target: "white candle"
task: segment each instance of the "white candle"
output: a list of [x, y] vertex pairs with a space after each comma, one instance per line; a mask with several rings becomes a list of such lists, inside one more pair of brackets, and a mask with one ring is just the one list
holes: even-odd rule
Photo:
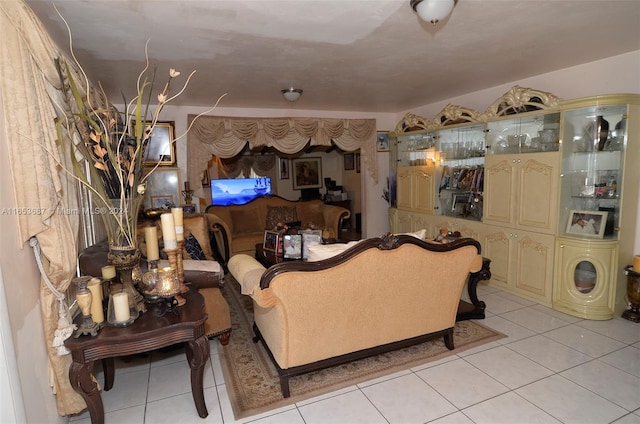
[[163, 235], [165, 249], [173, 250], [177, 248], [177, 241], [175, 227], [174, 219], [172, 213], [163, 213], [161, 216], [162, 231]]
[[632, 270], [637, 273], [640, 273], [640, 255], [635, 255], [633, 261], [633, 265]]
[[184, 234], [183, 236], [184, 231], [183, 226], [183, 208], [171, 208], [171, 212], [173, 216], [175, 228], [176, 236], [176, 240], [179, 241], [184, 240]]
[[110, 279], [115, 278], [116, 274], [116, 271], [115, 266], [111, 265], [106, 265], [108, 266], [104, 266], [101, 268], [102, 278], [105, 279]]
[[102, 302], [102, 293], [101, 280], [97, 278], [92, 278], [89, 282], [87, 286], [90, 291], [92, 295], [91, 308], [91, 312], [92, 318], [95, 323], [100, 323], [104, 321], [104, 314]]
[[145, 234], [145, 240], [147, 247], [147, 259], [150, 261], [154, 261], [159, 259], [159, 248], [157, 234], [157, 227], [153, 226], [149, 226], [144, 228]]
[[115, 315], [115, 320], [119, 322], [124, 322], [129, 320], [130, 316], [128, 294], [125, 292], [120, 292], [112, 295], [112, 298]]

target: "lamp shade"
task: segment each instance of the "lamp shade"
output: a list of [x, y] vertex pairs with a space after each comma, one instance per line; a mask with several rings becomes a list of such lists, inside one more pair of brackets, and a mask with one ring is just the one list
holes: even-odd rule
[[444, 19], [451, 13], [455, 5], [455, 0], [411, 0], [410, 3], [411, 6], [422, 20], [435, 24]]
[[303, 92], [304, 91], [300, 89], [291, 88], [287, 89], [281, 90], [283, 96], [286, 100], [290, 102], [294, 102], [298, 100], [301, 96]]

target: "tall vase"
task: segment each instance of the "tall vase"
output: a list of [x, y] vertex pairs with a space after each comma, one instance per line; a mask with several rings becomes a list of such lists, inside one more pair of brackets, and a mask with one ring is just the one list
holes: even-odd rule
[[114, 265], [119, 276], [120, 281], [123, 285], [123, 289], [128, 295], [129, 299], [130, 309], [139, 312], [143, 312], [146, 310], [143, 297], [134, 286], [132, 276], [132, 270], [139, 265], [141, 255], [140, 250], [133, 246], [125, 246], [109, 245], [108, 260], [110, 264]]

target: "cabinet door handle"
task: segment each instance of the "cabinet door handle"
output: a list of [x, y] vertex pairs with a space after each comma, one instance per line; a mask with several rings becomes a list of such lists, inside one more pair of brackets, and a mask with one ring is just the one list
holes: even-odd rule
[[512, 159], [512, 163], [516, 163], [516, 159]]
[[521, 159], [518, 159], [517, 162], [520, 163], [521, 163]]
[[516, 234], [515, 233], [514, 238], [518, 238], [518, 235]]
[[565, 246], [566, 245], [562, 244], [561, 243], [560, 248], [564, 248]]

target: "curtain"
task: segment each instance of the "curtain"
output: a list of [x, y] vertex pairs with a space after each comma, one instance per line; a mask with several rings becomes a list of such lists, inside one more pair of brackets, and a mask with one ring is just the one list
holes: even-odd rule
[[[60, 155], [56, 142], [55, 118], [56, 112], [53, 103], [64, 104], [64, 95], [59, 89], [59, 79], [54, 64], [54, 58], [63, 56], [33, 13], [21, 0], [2, 0], [0, 4], [0, 29], [2, 36], [0, 47], [0, 60], [2, 99], [6, 117], [7, 141], [9, 149], [13, 188], [18, 208], [29, 208], [37, 213], [18, 215], [18, 223], [21, 240], [24, 244], [34, 235], [37, 239], [42, 250], [45, 273], [55, 288], [61, 292], [65, 292], [76, 270], [77, 238], [79, 223], [78, 215], [57, 213], [61, 209], [77, 210], [77, 188], [73, 179], [59, 171], [55, 158], [68, 167], [70, 162]], [[77, 413], [85, 409], [85, 402], [70, 386], [68, 372], [71, 361], [70, 355], [59, 355], [53, 341], [59, 318], [58, 301], [52, 293], [41, 280], [40, 299], [46, 348], [54, 376], [54, 389], [57, 394], [58, 414], [65, 415]]]
[[[292, 154], [299, 152], [307, 146], [329, 146], [333, 144], [345, 151], [355, 151], [360, 149], [363, 165], [377, 184], [377, 168], [375, 144], [376, 132], [376, 121], [372, 119], [333, 119], [311, 118], [239, 118], [208, 116], [189, 115], [190, 130], [187, 143], [188, 177], [189, 181], [201, 181], [211, 155], [221, 158], [231, 158], [239, 154], [248, 143], [251, 149], [259, 149], [263, 147], [272, 147], [283, 153]], [[198, 182], [195, 191], [196, 196], [202, 196], [202, 188]]]

